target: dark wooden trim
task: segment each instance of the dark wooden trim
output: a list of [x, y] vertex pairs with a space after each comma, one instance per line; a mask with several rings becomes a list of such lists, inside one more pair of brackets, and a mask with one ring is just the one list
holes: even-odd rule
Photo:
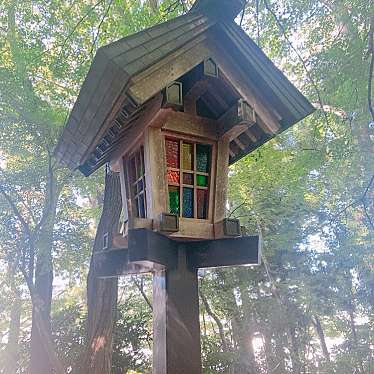
[[208, 268], [227, 267], [247, 265], [258, 265], [260, 262], [260, 249], [261, 245], [259, 236], [253, 236], [247, 237], [197, 242], [192, 242], [188, 244], [188, 263], [190, 268]]

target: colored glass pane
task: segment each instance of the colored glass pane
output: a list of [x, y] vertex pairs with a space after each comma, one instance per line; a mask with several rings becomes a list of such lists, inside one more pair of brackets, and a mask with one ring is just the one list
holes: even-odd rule
[[183, 143], [182, 148], [182, 161], [183, 159], [182, 168], [185, 170], [193, 170], [193, 145], [188, 143]]
[[145, 198], [144, 194], [141, 194], [139, 197], [139, 204], [138, 202], [139, 210], [139, 216], [140, 218], [144, 218], [146, 217], [145, 208]]
[[170, 140], [166, 139], [166, 150], [167, 166], [173, 168], [179, 168], [179, 159], [180, 155], [179, 154], [179, 143], [178, 141]]
[[208, 211], [208, 192], [209, 191], [205, 190], [198, 189], [197, 192], [197, 218], [202, 219], [207, 219]]
[[169, 201], [170, 213], [173, 214], [179, 215], [180, 196], [179, 189], [179, 188], [174, 186], [169, 186]]
[[137, 192], [139, 193], [143, 191], [144, 189], [143, 179], [141, 179], [137, 184]]
[[194, 216], [193, 199], [194, 201], [193, 190], [192, 188], [183, 188], [183, 217], [188, 218], [193, 218]]
[[201, 187], [207, 187], [208, 185], [208, 177], [206, 176], [201, 175], [197, 175], [197, 185]]
[[183, 184], [189, 185], [193, 185], [194, 184], [193, 179], [193, 174], [187, 173], [183, 173]]
[[179, 184], [180, 182], [180, 173], [176, 171], [170, 170], [169, 169], [167, 173], [168, 175], [168, 183], [172, 183]]
[[198, 172], [200, 172], [209, 173], [210, 171], [211, 147], [208, 145], [197, 144], [196, 147], [196, 153], [197, 151], [196, 160], [196, 168]]

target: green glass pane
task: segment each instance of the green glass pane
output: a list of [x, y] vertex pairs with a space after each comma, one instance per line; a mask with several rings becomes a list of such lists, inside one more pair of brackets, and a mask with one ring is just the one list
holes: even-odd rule
[[194, 193], [192, 188], [183, 188], [183, 217], [189, 218], [193, 218], [194, 216], [194, 208], [193, 203], [194, 197], [193, 195]]
[[201, 187], [208, 187], [208, 177], [206, 176], [201, 175], [197, 175], [197, 185]]
[[210, 172], [211, 154], [211, 146], [208, 145], [198, 144], [196, 146], [196, 153], [197, 151], [196, 160], [196, 165], [197, 171], [201, 172], [208, 173]]
[[179, 193], [179, 188], [177, 187], [169, 186], [169, 199], [170, 213], [173, 214], [179, 215], [180, 198]]

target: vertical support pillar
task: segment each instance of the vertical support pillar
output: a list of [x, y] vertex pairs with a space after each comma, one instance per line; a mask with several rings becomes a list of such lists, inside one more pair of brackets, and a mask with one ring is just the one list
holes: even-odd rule
[[155, 273], [153, 283], [153, 324], [154, 328], [153, 371], [154, 374], [201, 374], [202, 370], [201, 355], [198, 286], [197, 269], [190, 270], [187, 265], [186, 250], [187, 244], [180, 244], [178, 250], [178, 268]]

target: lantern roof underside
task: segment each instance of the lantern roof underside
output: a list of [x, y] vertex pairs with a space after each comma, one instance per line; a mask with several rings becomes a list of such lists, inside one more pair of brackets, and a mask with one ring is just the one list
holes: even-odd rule
[[99, 167], [110, 160], [110, 155], [122, 145], [118, 140], [118, 133], [124, 139], [133, 126], [138, 126], [153, 100], [171, 81], [177, 80], [208, 58], [212, 58], [233, 86], [258, 114], [268, 131], [246, 143], [244, 147], [240, 141], [233, 142], [230, 154], [230, 165], [235, 162], [286, 129], [312, 113], [315, 109], [309, 102], [272, 62], [243, 30], [231, 20], [208, 16], [198, 11], [192, 11], [182, 16], [119, 40], [98, 50], [55, 151], [56, 159], [72, 170], [79, 169], [88, 176]]

